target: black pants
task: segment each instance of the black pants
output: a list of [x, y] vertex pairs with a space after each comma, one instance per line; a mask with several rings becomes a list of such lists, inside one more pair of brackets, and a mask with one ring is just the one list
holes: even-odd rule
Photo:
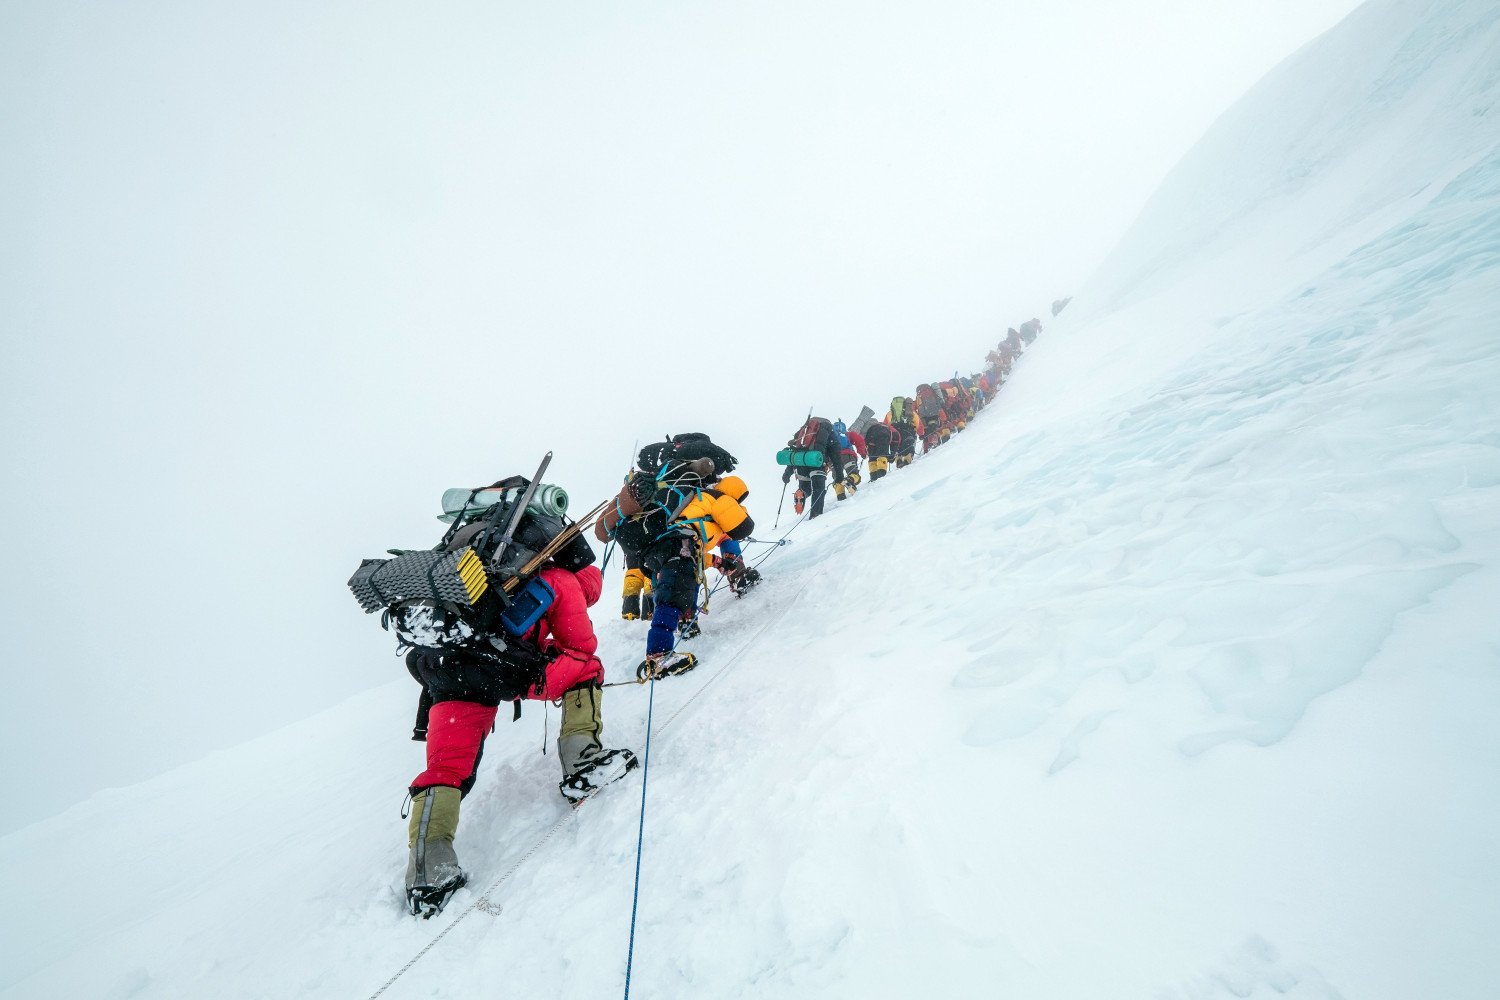
[[447, 701], [465, 701], [491, 707], [522, 697], [539, 681], [547, 661], [539, 656], [529, 661], [512, 660], [506, 657], [462, 652], [442, 654], [432, 650], [415, 649], [408, 652], [406, 662], [409, 673], [421, 683], [432, 703]]
[[824, 504], [828, 475], [826, 469], [799, 469], [797, 473], [799, 488], [808, 498], [808, 517], [814, 518], [824, 513]]
[[687, 535], [674, 535], [656, 542], [644, 553], [643, 566], [652, 579], [654, 596], [657, 604], [676, 608], [686, 617], [695, 606], [701, 563], [701, 555], [695, 542]]

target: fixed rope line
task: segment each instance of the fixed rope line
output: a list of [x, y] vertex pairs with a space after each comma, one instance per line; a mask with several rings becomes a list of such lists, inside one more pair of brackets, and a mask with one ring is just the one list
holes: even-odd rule
[[732, 667], [755, 643], [765, 632], [778, 623], [795, 604], [797, 600], [810, 584], [803, 584], [787, 601], [787, 605], [780, 613], [770, 616], [733, 655], [669, 716], [659, 729], [664, 731], [699, 697], [714, 683], [727, 674]]
[[403, 966], [370, 996], [369, 1000], [376, 1000], [466, 918], [478, 908], [492, 913], [490, 899], [492, 894], [509, 879], [557, 833], [572, 815], [572, 810], [562, 816], [518, 859], [489, 885], [483, 894], [460, 913], [425, 945]]
[[[766, 552], [753, 562], [746, 564], [753, 568], [757, 567], [786, 545], [786, 538], [802, 523], [807, 519], [807, 514], [802, 514], [775, 542], [755, 542], [769, 546]], [[722, 587], [726, 585], [728, 578], [721, 574], [721, 578], [709, 592], [705, 598], [705, 603]]]
[[[649, 764], [652, 714], [654, 706], [654, 676], [648, 703], [647, 736], [643, 764], [641, 808], [629, 944], [623, 1000], [629, 1000], [633, 960], [633, 954], [640, 888], [640, 870], [643, 845], [646, 792]], [[681, 715], [684, 710], [716, 681], [725, 676], [742, 655], [773, 625], [779, 622], [807, 588], [806, 584], [788, 599], [784, 611], [770, 617], [729, 659], [668, 717], [660, 729], [665, 730]]]
[[[611, 682], [607, 682], [601, 685], [602, 687], [627, 686], [637, 686], [646, 683], [649, 678], [644, 677], [636, 679]], [[780, 541], [773, 543], [761, 543], [768, 544], [772, 546], [765, 555], [760, 558], [750, 565], [757, 566], [764, 562], [772, 554], [778, 551], [784, 543]], [[723, 585], [724, 580], [722, 580], [715, 586], [714, 591], [710, 591], [709, 598], [719, 587]], [[800, 520], [792, 525], [792, 529], [787, 530], [789, 535], [793, 529], [802, 522]], [[735, 655], [736, 658], [743, 651], [743, 647]], [[757, 631], [755, 634], [757, 637], [763, 629]], [[779, 619], [779, 614], [773, 620]], [[708, 682], [705, 682], [705, 688]], [[784, 541], [785, 535], [784, 534], [783, 539]], [[800, 594], [801, 590], [797, 592]]]
[[655, 678], [653, 674], [648, 701], [648, 716], [646, 724], [646, 736], [642, 768], [642, 784], [640, 814], [635, 872], [624, 990], [624, 1000], [629, 1000], [640, 889], [640, 875], [643, 850], [647, 784], [649, 776], [649, 767], [652, 723], [654, 708], [654, 692]]
[[[376, 1000], [428, 953], [453, 929], [477, 909], [494, 914], [492, 895], [505, 883], [573, 818], [575, 810], [569, 809], [530, 846], [527, 851], [489, 885], [483, 894], [462, 911], [370, 996], [368, 1000]], [[697, 699], [714, 683], [723, 677], [765, 632], [780, 621], [810, 584], [805, 584], [788, 599], [786, 606], [781, 612], [772, 615], [690, 696], [671, 714], [657, 731], [663, 733]], [[650, 711], [648, 707], [648, 744], [646, 752], [649, 757]], [[645, 789], [645, 776], [643, 771], [643, 802]], [[631, 681], [615, 683], [638, 683]]]
[[[483, 894], [462, 911], [370, 996], [369, 1000], [376, 1000], [430, 951], [452, 930], [477, 908], [493, 913], [491, 895], [508, 880], [556, 834], [571, 817], [573, 811], [569, 810], [541, 835], [524, 854], [490, 884]], [[759, 629], [664, 722], [660, 729], [664, 730], [716, 681], [721, 679], [762, 634], [781, 619], [810, 584], [806, 584], [789, 599], [787, 606], [781, 613], [774, 615]], [[765, 555], [749, 565], [758, 566], [782, 547], [785, 539], [808, 517], [804, 514], [772, 545]], [[630, 953], [627, 961], [626, 1000], [628, 995], [637, 905], [633, 902]], [[577, 522], [580, 533], [603, 509], [609, 501], [605, 501], [582, 522]], [[654, 682], [649, 706], [646, 755], [648, 761], [651, 730], [651, 712], [654, 705]], [[636, 877], [636, 898], [638, 903], [641, 845], [638, 841]], [[643, 769], [642, 810], [641, 823], [643, 832], [646, 776]], [[634, 681], [604, 683], [604, 687], [638, 683]], [[709, 594], [716, 592], [727, 580], [721, 580]], [[924, 446], [923, 456], [928, 453]]]

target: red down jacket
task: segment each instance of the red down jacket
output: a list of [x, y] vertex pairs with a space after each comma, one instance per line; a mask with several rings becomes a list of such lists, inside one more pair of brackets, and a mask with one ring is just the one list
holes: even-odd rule
[[[537, 574], [554, 590], [555, 601], [526, 637], [554, 658], [547, 668], [543, 681], [528, 692], [527, 697], [536, 700], [555, 700], [576, 684], [603, 678], [603, 665], [595, 654], [598, 644], [587, 609], [599, 599], [602, 589], [602, 573], [595, 565], [573, 572], [551, 566]], [[469, 701], [449, 700], [439, 701], [430, 708], [426, 741], [427, 768], [410, 784], [413, 790], [441, 784], [466, 790], [472, 779], [482, 745], [497, 715], [497, 708]]]
[[546, 653], [555, 657], [547, 669], [543, 681], [528, 693], [528, 698], [536, 700], [557, 700], [568, 689], [580, 683], [603, 679], [603, 665], [595, 654], [599, 644], [587, 610], [600, 599], [603, 583], [600, 568], [590, 565], [576, 572], [554, 567], [545, 568], [538, 574], [556, 594], [554, 602], [527, 637]]

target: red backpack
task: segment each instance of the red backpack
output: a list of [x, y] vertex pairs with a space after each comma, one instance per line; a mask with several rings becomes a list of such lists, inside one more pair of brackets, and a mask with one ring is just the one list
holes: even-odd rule
[[793, 447], [800, 449], [810, 449], [816, 447], [818, 443], [820, 424], [825, 423], [823, 418], [810, 417], [804, 424], [795, 436], [792, 443]]

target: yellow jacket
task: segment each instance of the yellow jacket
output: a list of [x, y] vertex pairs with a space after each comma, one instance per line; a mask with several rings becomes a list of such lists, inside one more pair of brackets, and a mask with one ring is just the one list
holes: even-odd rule
[[754, 521], [740, 503], [749, 493], [740, 477], [730, 476], [723, 479], [713, 487], [699, 490], [682, 510], [676, 523], [693, 525], [704, 545], [705, 552], [721, 543], [725, 538], [741, 541], [753, 534]]

